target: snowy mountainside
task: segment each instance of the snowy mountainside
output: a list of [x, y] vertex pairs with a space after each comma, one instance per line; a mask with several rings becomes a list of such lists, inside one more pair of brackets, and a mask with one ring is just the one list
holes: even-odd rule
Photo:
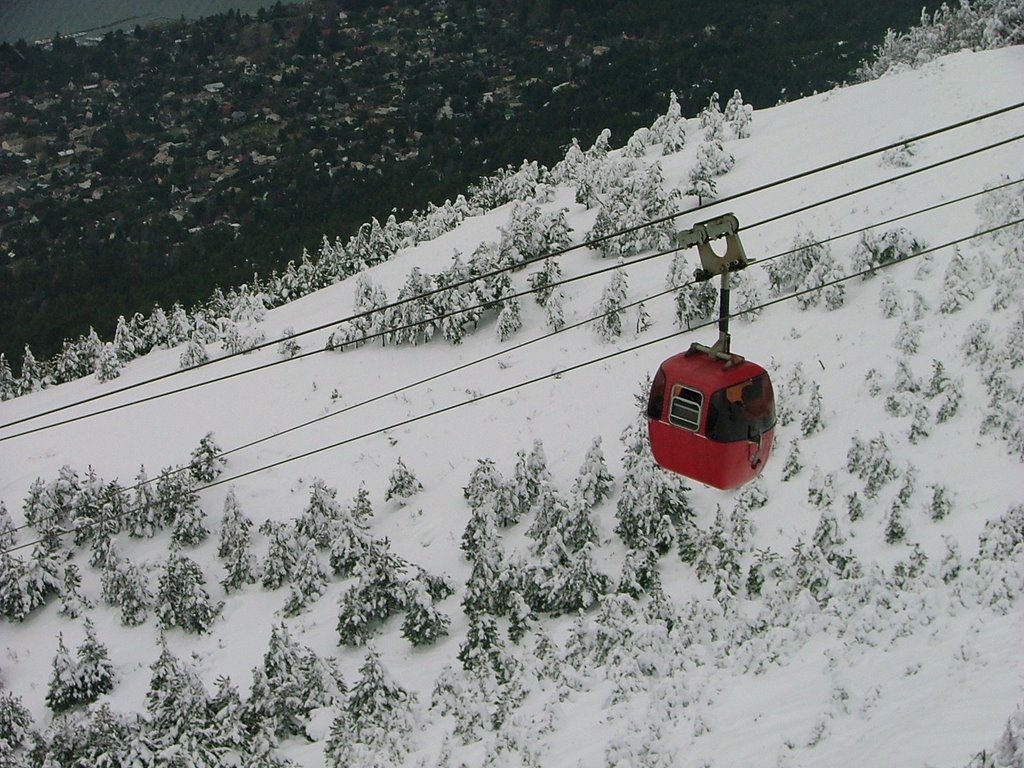
[[[1024, 230], [1020, 224], [840, 285], [733, 320], [733, 348], [771, 370], [781, 407], [774, 455], [757, 483], [729, 494], [691, 486], [675, 509], [670, 546], [652, 545], [657, 565], [640, 590], [615, 590], [631, 557], [620, 530], [626, 490], [679, 489], [671, 480], [655, 481], [634, 454], [643, 382], [671, 352], [714, 337], [712, 326], [653, 342], [678, 331], [674, 294], [645, 301], [649, 329], [628, 309], [621, 334], [608, 341], [585, 325], [226, 456], [224, 482], [199, 493], [210, 536], [198, 544], [172, 545], [169, 529], [146, 539], [115, 533], [113, 546], [148, 579], [155, 605], [139, 626], [124, 626], [122, 611], [104, 601], [103, 567], [91, 565], [88, 542], [73, 554], [89, 608], [72, 620], [55, 597], [20, 621], [0, 621], [0, 690], [19, 698], [39, 734], [56, 732], [47, 694], [59, 634], [71, 650], [85, 639], [85, 615], [108, 650], [116, 683], [91, 706], [143, 717], [128, 737], [139, 765], [168, 748], [150, 688], [162, 644], [213, 693], [225, 675], [251, 703], [274, 626], [286, 625], [295, 642], [334, 662], [349, 694], [326, 686], [289, 727], [248, 708], [246, 745], [208, 747], [226, 764], [244, 754], [292, 759], [297, 765], [632, 765], [753, 766], [966, 765], [983, 750], [1012, 766], [1023, 755], [1021, 621], [1024, 423]], [[753, 113], [749, 138], [725, 137], [733, 168], [715, 179], [717, 198], [736, 197], [677, 219], [677, 229], [731, 210], [739, 217], [745, 251], [756, 262], [739, 277], [738, 309], [773, 299], [773, 282], [801, 286], [801, 260], [787, 251], [1021, 177], [1020, 149], [1013, 143], [782, 219], [782, 214], [1021, 133], [1024, 111], [1013, 111], [914, 143], [906, 153], [869, 158], [747, 196], [743, 191], [1024, 100], [1024, 48], [943, 57], [923, 68]], [[64, 466], [130, 487], [143, 464], [150, 478], [185, 461], [207, 432], [227, 451], [547, 333], [544, 309], [524, 296], [521, 329], [502, 343], [493, 312], [461, 344], [371, 345], [314, 355], [93, 418], [0, 442], [0, 498], [17, 526], [36, 478], [53, 482]], [[339, 643], [339, 623], [364, 572], [330, 575], [319, 598], [287, 617], [288, 585], [223, 590], [224, 562], [217, 555], [219, 521], [230, 497], [252, 522], [252, 552], [264, 567], [275, 535], [306, 510], [319, 477], [347, 510], [363, 483], [373, 506], [367, 531], [394, 555], [434, 575], [446, 575], [455, 593], [432, 601], [450, 620], [446, 636], [416, 648], [402, 634], [403, 609], [380, 623], [367, 642], [392, 680], [412, 695], [394, 707], [400, 719], [354, 705], [369, 685], [367, 645]], [[482, 458], [511, 482], [521, 453], [546, 466], [552, 495], [577, 511], [572, 486], [596, 437], [616, 485], [610, 496], [583, 508], [596, 532], [568, 561], [591, 569], [585, 610], [505, 611], [491, 622], [463, 609], [475, 568], [461, 544], [475, 513], [463, 492]], [[371, 269], [367, 275], [394, 300], [414, 266], [431, 275], [501, 237], [513, 207], [507, 204]], [[930, 248], [1024, 217], [1024, 197], [1018, 185], [897, 222], [920, 247]], [[172, 550], [198, 564], [219, 614], [202, 633], [158, 625], [157, 592]], [[566, 574], [544, 569], [557, 546], [530, 526], [547, 508], [535, 498], [518, 522], [483, 533], [508, 573], [558, 580]], [[352, 314], [357, 281], [352, 278], [270, 312], [259, 324], [268, 340]], [[677, 211], [697, 204], [685, 191], [703, 142], [698, 118], [690, 118], [682, 150], [664, 155], [658, 142], [639, 149], [639, 163], [660, 166], [665, 190], [678, 190]], [[0, 404], [0, 424], [101, 393], [112, 384], [83, 379]], [[110, 397], [106, 406], [281, 358], [272, 347]], [[573, 186], [554, 186], [538, 199], [544, 214], [565, 210], [573, 242], [585, 241], [601, 210], [580, 205]], [[664, 292], [672, 255], [623, 266], [628, 302]], [[564, 285], [566, 322], [596, 315], [611, 274]], [[852, 235], [802, 252], [843, 275], [870, 265]], [[158, 350], [124, 367], [117, 387], [175, 370], [181, 350]], [[614, 264], [591, 249], [576, 249], [558, 257], [565, 278]], [[412, 471], [423, 490], [386, 499], [399, 459]], [[377, 429], [535, 379], [535, 383], [378, 434]], [[198, 765], [208, 728], [192, 722], [178, 746]], [[375, 434], [262, 471], [248, 472], [366, 433]], [[296, 339], [305, 352], [325, 347], [330, 329]], [[514, 616], [529, 625], [518, 643], [507, 637]], [[594, 365], [542, 378], [616, 351], [624, 353]], [[526, 289], [531, 268], [511, 273], [515, 290]], [[16, 541], [28, 544], [37, 533], [26, 527]], [[327, 569], [329, 545], [314, 553]]]

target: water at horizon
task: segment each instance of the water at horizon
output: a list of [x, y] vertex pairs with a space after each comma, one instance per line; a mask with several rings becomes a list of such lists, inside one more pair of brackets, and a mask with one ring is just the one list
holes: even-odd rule
[[62, 36], [89, 31], [98, 36], [116, 28], [133, 29], [137, 24], [142, 25], [163, 19], [193, 19], [225, 12], [234, 9], [254, 15], [261, 7], [271, 7], [277, 0], [0, 0], [0, 42], [13, 43], [22, 38], [29, 42], [52, 38], [58, 31]]

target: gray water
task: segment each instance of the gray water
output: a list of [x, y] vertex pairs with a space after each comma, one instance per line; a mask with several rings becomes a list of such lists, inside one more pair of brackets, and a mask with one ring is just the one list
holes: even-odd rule
[[33, 41], [52, 38], [57, 33], [65, 35], [88, 31], [99, 36], [112, 29], [133, 29], [136, 24], [143, 25], [161, 20], [185, 18], [193, 19], [225, 12], [234, 9], [254, 15], [260, 7], [271, 7], [276, 0], [0, 0], [0, 42]]

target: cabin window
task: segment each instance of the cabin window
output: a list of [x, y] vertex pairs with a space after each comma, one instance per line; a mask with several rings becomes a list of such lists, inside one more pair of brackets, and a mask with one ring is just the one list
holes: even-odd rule
[[700, 392], [680, 385], [675, 385], [672, 390], [672, 395], [668, 419], [671, 424], [681, 427], [690, 431], [698, 431], [700, 424], [700, 416], [703, 397]]
[[742, 440], [754, 440], [775, 426], [774, 396], [770, 380], [766, 373], [716, 391], [709, 399], [706, 434], [710, 439], [720, 442], [734, 442]]
[[663, 411], [666, 377], [663, 368], [659, 368], [652, 384], [648, 403], [647, 414], [648, 419], [653, 420], [661, 420]]

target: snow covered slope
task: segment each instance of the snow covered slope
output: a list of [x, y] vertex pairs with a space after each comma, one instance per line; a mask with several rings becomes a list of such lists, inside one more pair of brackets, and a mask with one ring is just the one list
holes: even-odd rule
[[[228, 455], [222, 483], [199, 494], [213, 536], [183, 552], [202, 567], [212, 598], [225, 606], [206, 634], [160, 628], [155, 616], [132, 628], [102, 599], [100, 569], [88, 565], [88, 544], [75, 554], [96, 635], [108, 648], [118, 682], [103, 700], [117, 713], [143, 713], [160, 642], [192, 666], [211, 694], [219, 676], [229, 676], [245, 697], [275, 624], [286, 623], [295, 640], [336, 663], [348, 687], [359, 681], [367, 649], [338, 645], [338, 602], [357, 581], [333, 576], [323, 596], [292, 618], [282, 614], [289, 591], [252, 585], [225, 595], [215, 532], [230, 488], [255, 525], [299, 518], [319, 477], [346, 503], [364, 483], [374, 507], [369, 531], [408, 562], [449, 578], [456, 592], [437, 604], [451, 619], [448, 636], [419, 649], [401, 636], [401, 613], [384, 622], [371, 642], [392, 679], [418, 697], [410, 712], [417, 726], [393, 756], [408, 765], [624, 765], [761, 766], [966, 765], [973, 755], [995, 747], [1024, 702], [1021, 594], [1024, 378], [1024, 226], [1018, 225], [843, 283], [844, 295], [780, 303], [733, 321], [734, 349], [772, 371], [781, 405], [775, 455], [755, 487], [727, 493], [694, 486], [686, 496], [698, 530], [683, 526], [701, 552], [689, 563], [672, 547], [657, 560], [664, 597], [606, 598], [578, 615], [541, 615], [519, 644], [507, 640], [505, 617], [496, 622], [511, 678], [480, 683], [457, 658], [470, 626], [461, 604], [472, 566], [459, 547], [471, 511], [462, 493], [479, 459], [490, 458], [511, 479], [518, 456], [540, 441], [554, 488], [566, 499], [592, 441], [598, 437], [618, 490], [590, 511], [598, 535], [592, 558], [615, 592], [627, 550], [616, 530], [617, 499], [628, 468], [620, 435], [639, 418], [636, 397], [661, 360], [695, 340], [713, 341], [712, 327], [654, 342], [677, 331], [673, 294], [644, 302], [653, 324], [638, 333], [635, 310], [625, 311], [623, 335], [606, 343], [591, 325], [574, 328], [416, 387], [410, 384], [548, 333], [542, 308], [524, 296], [522, 330], [500, 343], [492, 313], [457, 347], [438, 338], [416, 346], [371, 346], [316, 355], [12, 440], [4, 436], [100, 406], [97, 402], [0, 432], [0, 497], [17, 525], [34, 479], [55, 480], [62, 466], [130, 486], [143, 464], [150, 477], [183, 462], [209, 431], [225, 451], [341, 410], [340, 414]], [[1024, 48], [942, 58], [924, 68], [754, 113], [750, 138], [724, 141], [736, 165], [716, 180], [719, 199], [1024, 100]], [[679, 217], [677, 229], [732, 210], [741, 222], [746, 253], [755, 261], [957, 198], [1023, 176], [1019, 141], [779, 219], [781, 215], [1024, 132], [1022, 109], [915, 142], [911, 152], [869, 157]], [[56, 597], [19, 623], [0, 622], [0, 687], [20, 698], [42, 733], [53, 719], [45, 700], [59, 632], [71, 649], [85, 637], [83, 619], [60, 616]], [[399, 254], [368, 273], [394, 299], [414, 266], [433, 274], [500, 237], [512, 210], [508, 204]], [[928, 250], [1024, 216], [1023, 184], [894, 222]], [[0, 404], [0, 425], [176, 369], [181, 350], [160, 350], [128, 365], [111, 384], [85, 379]], [[353, 310], [354, 279], [269, 312], [260, 325], [268, 339], [345, 317]], [[282, 738], [275, 752], [305, 766], [323, 765], [330, 723], [351, 704], [339, 693], [333, 703], [303, 714], [308, 736]], [[272, 347], [110, 397], [103, 406], [127, 401], [283, 358]], [[683, 150], [668, 156], [654, 143], [641, 160], [660, 164], [666, 187], [685, 190], [703, 138], [692, 118]], [[147, 572], [154, 592], [168, 556], [170, 533], [147, 539], [116, 535], [116, 548]], [[672, 255], [626, 266], [629, 302], [664, 291]], [[593, 316], [610, 276], [606, 274], [563, 286], [568, 324]], [[541, 210], [567, 209], [574, 242], [584, 241], [598, 213], [575, 203], [575, 189], [558, 186]], [[542, 555], [527, 533], [536, 510], [498, 533], [505, 556], [535, 564]], [[741, 277], [740, 307], [773, 299], [767, 267], [755, 264]], [[837, 274], [857, 271], [858, 234], [825, 244]], [[424, 488], [401, 503], [384, 497], [399, 458]], [[610, 265], [589, 248], [558, 258], [565, 278]], [[303, 351], [320, 350], [331, 332], [327, 329], [298, 339]], [[263, 561], [269, 537], [254, 532], [253, 551]], [[394, 388], [401, 393], [349, 410], [342, 410]], [[532, 268], [513, 273], [514, 287], [524, 289]], [[759, 595], [747, 579], [751, 568], [765, 580]], [[498, 396], [443, 410], [497, 390]], [[595, 366], [574, 366], [622, 350]], [[379, 431], [436, 410], [438, 415]]]

